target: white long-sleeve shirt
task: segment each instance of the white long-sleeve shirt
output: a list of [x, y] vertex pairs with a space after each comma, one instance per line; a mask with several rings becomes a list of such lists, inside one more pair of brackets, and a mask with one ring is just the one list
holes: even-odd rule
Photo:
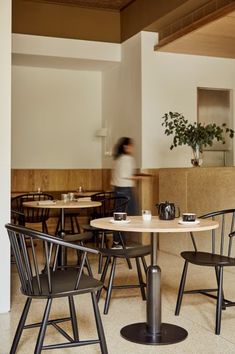
[[133, 187], [134, 185], [134, 181], [130, 178], [132, 178], [134, 173], [135, 173], [135, 161], [132, 155], [124, 154], [120, 155], [115, 161], [114, 167], [112, 172], [111, 185], [121, 187]]

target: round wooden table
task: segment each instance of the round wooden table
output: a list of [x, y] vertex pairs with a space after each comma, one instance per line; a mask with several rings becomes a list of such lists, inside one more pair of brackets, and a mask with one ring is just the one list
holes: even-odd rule
[[[101, 206], [101, 202], [92, 201], [88, 200], [84, 200], [84, 198], [80, 198], [82, 199], [78, 199], [75, 201], [63, 201], [59, 200], [41, 201], [36, 201], [26, 202], [22, 204], [26, 207], [37, 208], [41, 208], [60, 209], [61, 211], [61, 228], [59, 232], [59, 235], [62, 239], [65, 235], [64, 222], [65, 221], [64, 212], [65, 209], [73, 209], [90, 208], [97, 207]], [[62, 247], [59, 251], [59, 265], [63, 266], [66, 262], [65, 257], [64, 247]]]
[[168, 323], [162, 323], [161, 318], [161, 270], [157, 263], [157, 239], [159, 233], [171, 233], [194, 232], [198, 232], [210, 230], [218, 228], [219, 224], [215, 221], [200, 219], [200, 223], [196, 224], [183, 225], [179, 224], [179, 219], [170, 220], [170, 221], [161, 220], [157, 217], [152, 217], [152, 221], [143, 221], [142, 216], [129, 216], [128, 218], [130, 222], [126, 223], [112, 223], [111, 217], [92, 220], [91, 225], [98, 228], [117, 231], [134, 232], [147, 232], [151, 234], [151, 263], [147, 271], [147, 294], [146, 317], [146, 322], [136, 323], [125, 326], [121, 330], [121, 335], [126, 339], [133, 342], [143, 344], [158, 345], [171, 344], [179, 342], [185, 339], [188, 334], [184, 328]]
[[101, 206], [101, 202], [87, 200], [83, 200], [83, 198], [82, 198], [75, 201], [67, 201], [65, 202], [60, 200], [40, 201], [34, 201], [22, 203], [25, 207], [38, 208], [60, 209], [61, 209], [61, 225], [60, 236], [64, 236], [64, 210], [67, 209], [71, 209], [90, 208], [97, 207]]

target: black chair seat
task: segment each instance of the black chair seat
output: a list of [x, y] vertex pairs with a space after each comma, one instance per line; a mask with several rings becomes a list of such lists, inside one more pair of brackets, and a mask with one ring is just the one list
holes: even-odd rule
[[218, 254], [207, 253], [205, 252], [195, 252], [185, 251], [187, 252], [182, 252], [181, 255], [184, 259], [193, 264], [205, 266], [235, 266], [235, 259], [226, 256], [222, 256]]
[[115, 248], [111, 249], [107, 248], [99, 249], [99, 250], [103, 255], [104, 256], [114, 257], [123, 258], [133, 258], [145, 256], [149, 255], [151, 251], [151, 247], [149, 246], [136, 246], [138, 247], [124, 248], [126, 249], [120, 248]]
[[[74, 269], [69, 268], [66, 270], [58, 270], [52, 273], [51, 279], [52, 287], [52, 294], [48, 290], [48, 277], [46, 273], [40, 275], [41, 288], [42, 292], [40, 293], [38, 289], [37, 280], [35, 276], [32, 280], [33, 288], [34, 295], [31, 295], [32, 298], [49, 298], [51, 297], [56, 298], [68, 296], [72, 296], [89, 292], [95, 292], [102, 288], [103, 285], [101, 281], [98, 280], [84, 274], [81, 277], [79, 284], [78, 289], [74, 290], [70, 290], [73, 288], [75, 289], [78, 273], [78, 271], [75, 267]], [[28, 295], [22, 290], [21, 290], [24, 295]]]
[[[135, 288], [139, 288], [141, 292], [142, 299], [146, 301], [146, 296], [145, 292], [146, 284], [143, 278], [140, 262], [141, 260], [143, 265], [145, 276], [147, 273], [147, 265], [145, 260], [145, 256], [151, 253], [151, 246], [134, 246], [136, 247], [124, 248], [103, 248], [99, 250], [103, 257], [106, 257], [106, 260], [101, 277], [101, 281], [104, 285], [109, 265], [111, 263], [111, 268], [108, 281], [108, 286], [103, 285], [103, 289], [107, 291], [105, 300], [104, 309], [104, 314], [108, 313], [111, 298], [111, 294], [113, 289]], [[114, 283], [116, 264], [118, 258], [125, 259], [130, 263], [130, 259], [134, 259], [136, 264], [138, 280], [138, 284], [121, 284], [115, 285]], [[97, 293], [97, 299], [99, 300], [101, 295], [102, 287]]]

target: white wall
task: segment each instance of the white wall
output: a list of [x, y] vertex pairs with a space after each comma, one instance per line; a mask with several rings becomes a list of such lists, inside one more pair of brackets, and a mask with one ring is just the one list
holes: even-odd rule
[[[111, 150], [118, 137], [125, 135], [133, 137], [136, 143], [136, 157], [138, 168], [179, 167], [190, 166], [191, 150], [187, 147], [179, 147], [171, 151], [169, 148], [171, 140], [164, 133], [161, 116], [170, 110], [181, 112], [190, 120], [195, 121], [197, 117], [197, 87], [207, 87], [231, 89], [234, 97], [235, 79], [235, 60], [207, 57], [155, 52], [154, 47], [158, 39], [156, 33], [142, 32], [129, 39], [121, 45], [107, 48], [96, 44], [88, 43], [66, 40], [50, 39], [50, 44], [46, 43], [44, 51], [41, 41], [45, 39], [36, 39], [37, 47], [30, 37], [28, 46], [22, 45], [20, 50], [17, 40], [14, 46], [16, 54], [22, 53], [29, 59], [33, 53], [46, 58], [46, 52], [53, 59], [66, 57], [66, 47], [72, 58], [77, 60], [80, 55], [84, 62], [87, 61], [112, 64], [101, 68], [105, 71], [60, 70], [55, 68], [13, 66], [13, 168], [35, 167], [60, 168], [92, 168], [112, 166], [112, 158], [104, 155], [104, 138], [95, 137], [95, 131], [105, 126], [109, 129], [106, 150]], [[52, 131], [57, 128], [56, 134], [45, 134], [45, 125]], [[47, 142], [43, 147], [40, 143], [42, 139]], [[82, 147], [83, 155], [76, 154]], [[104, 55], [99, 55], [99, 49], [104, 51]], [[82, 49], [87, 54], [82, 58]], [[36, 131], [37, 139], [31, 134]], [[113, 55], [106, 55], [111, 50]], [[31, 128], [27, 132], [25, 126]], [[34, 51], [30, 50], [32, 44]], [[73, 47], [79, 45], [79, 49]]]
[[100, 61], [101, 63], [106, 62], [106, 64], [111, 63], [120, 62], [121, 53], [119, 44], [103, 42], [81, 40], [75, 39], [69, 39], [50, 37], [30, 35], [14, 34], [12, 36], [12, 53], [20, 55], [34, 55], [58, 58], [65, 58], [69, 59], [71, 58], [81, 60]]
[[9, 311], [10, 307], [10, 248], [6, 230], [4, 226], [10, 219], [10, 152], [11, 148], [10, 135], [11, 111], [11, 1], [0, 1], [0, 75], [1, 79], [0, 92], [0, 167], [1, 174], [0, 193], [1, 196], [0, 201], [0, 278], [1, 282], [0, 301], [0, 313]]
[[101, 168], [101, 140], [95, 137], [95, 132], [101, 125], [101, 72], [57, 69], [51, 68], [13, 66], [12, 78], [12, 168]]
[[121, 56], [121, 48], [119, 44], [36, 36], [13, 34], [12, 50], [13, 54], [12, 87], [12, 168], [101, 168], [101, 152], [102, 140], [95, 136], [96, 131], [102, 127], [102, 94], [101, 90], [102, 80], [102, 71], [120, 62]]
[[[129, 136], [133, 138], [135, 142], [135, 152], [137, 165], [141, 166], [141, 74], [140, 76], [141, 69], [140, 34], [137, 35], [128, 40], [121, 45], [122, 56], [120, 64], [110, 69], [103, 72], [102, 81], [102, 109], [103, 125], [107, 125], [109, 133], [108, 139], [109, 147], [112, 148], [120, 136]], [[112, 165], [112, 159], [103, 156], [103, 167], [109, 167]]]
[[169, 148], [172, 139], [164, 135], [164, 130], [161, 125], [162, 121], [161, 117], [168, 111], [176, 111], [182, 113], [190, 120], [195, 121], [197, 118], [197, 87], [220, 88], [233, 89], [233, 102], [235, 102], [235, 60], [229, 59], [207, 57], [166, 53], [154, 51], [153, 47], [157, 42], [157, 37], [155, 33], [145, 32], [141, 32], [142, 74], [142, 168], [175, 167], [181, 167], [190, 166], [191, 151], [189, 147], [177, 147], [171, 151]]

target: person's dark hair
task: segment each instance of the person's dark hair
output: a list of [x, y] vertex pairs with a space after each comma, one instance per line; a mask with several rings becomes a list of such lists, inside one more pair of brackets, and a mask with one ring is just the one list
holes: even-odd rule
[[126, 154], [124, 147], [124, 146], [128, 145], [132, 145], [133, 144], [133, 140], [129, 137], [121, 137], [118, 141], [114, 147], [113, 155], [114, 159], [117, 159], [120, 155], [125, 154]]

